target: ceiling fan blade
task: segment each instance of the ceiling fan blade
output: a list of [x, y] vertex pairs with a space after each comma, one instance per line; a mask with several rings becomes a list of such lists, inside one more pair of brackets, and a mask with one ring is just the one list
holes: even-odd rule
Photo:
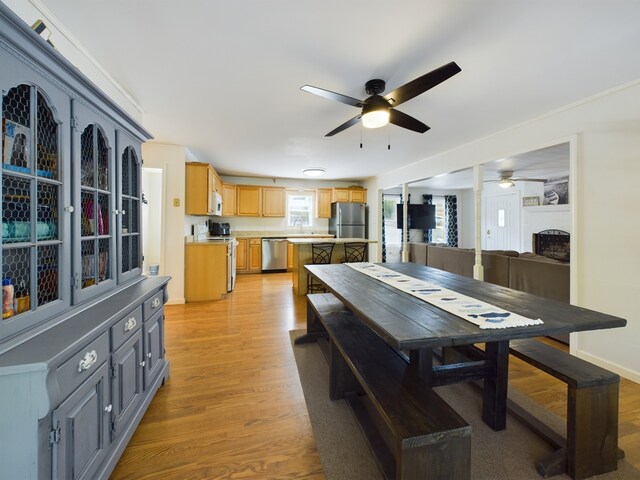
[[406, 114], [394, 109], [390, 109], [389, 116], [389, 122], [396, 125], [416, 132], [423, 133], [431, 128], [418, 120]]
[[391, 92], [383, 96], [386, 100], [390, 101], [392, 106], [395, 107], [417, 96], [443, 82], [454, 75], [460, 72], [461, 68], [454, 62], [451, 62], [405, 84]]
[[310, 93], [332, 100], [356, 107], [363, 107], [363, 101], [344, 95], [309, 85], [304, 85], [300, 89]]
[[362, 115], [357, 115], [357, 116], [349, 120], [333, 130], [325, 135], [325, 137], [329, 137], [341, 132], [354, 125], [359, 122]]
[[547, 180], [548, 179], [530, 178], [526, 178], [516, 177], [511, 179], [514, 181], [518, 181], [535, 182], [546, 182]]

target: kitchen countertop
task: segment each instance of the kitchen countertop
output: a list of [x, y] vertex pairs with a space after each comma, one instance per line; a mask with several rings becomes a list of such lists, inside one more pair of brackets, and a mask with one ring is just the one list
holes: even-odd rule
[[257, 232], [243, 231], [236, 231], [231, 233], [233, 237], [240, 238], [313, 238], [333, 238], [333, 235], [326, 233], [302, 233], [270, 231]]
[[[368, 243], [377, 243], [377, 240], [373, 240], [360, 238], [339, 238], [341, 239], [333, 238], [327, 238], [322, 240], [323, 242], [340, 244], [345, 243], [357, 242]], [[290, 243], [297, 244], [308, 244], [315, 243], [317, 239], [311, 238], [286, 238]]]

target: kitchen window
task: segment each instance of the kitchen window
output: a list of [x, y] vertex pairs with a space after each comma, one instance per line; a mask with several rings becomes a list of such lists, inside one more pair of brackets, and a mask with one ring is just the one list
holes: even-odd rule
[[312, 226], [314, 198], [314, 195], [309, 192], [292, 192], [287, 195], [287, 223], [289, 227], [297, 227]]

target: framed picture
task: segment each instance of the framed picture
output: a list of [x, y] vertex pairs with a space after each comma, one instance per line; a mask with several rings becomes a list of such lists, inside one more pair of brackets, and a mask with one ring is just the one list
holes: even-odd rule
[[523, 197], [523, 206], [536, 206], [540, 205], [539, 197], [537, 196], [529, 196], [527, 197]]
[[549, 180], [544, 183], [544, 194], [543, 205], [561, 205], [569, 203], [568, 178], [567, 176]]

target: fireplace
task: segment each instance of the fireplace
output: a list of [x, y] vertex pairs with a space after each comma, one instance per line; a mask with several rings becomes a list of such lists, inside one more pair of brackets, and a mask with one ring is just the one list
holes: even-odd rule
[[534, 253], [553, 259], [565, 262], [570, 262], [570, 235], [567, 231], [549, 229], [533, 234], [533, 247]]

